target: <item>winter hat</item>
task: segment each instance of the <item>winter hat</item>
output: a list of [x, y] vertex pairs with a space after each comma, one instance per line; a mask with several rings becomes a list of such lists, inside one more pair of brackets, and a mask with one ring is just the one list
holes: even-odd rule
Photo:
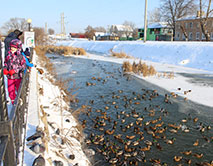
[[18, 37], [22, 35], [24, 33], [17, 29], [15, 30], [14, 31], [14, 32], [17, 36]]
[[10, 47], [14, 47], [20, 49], [22, 48], [22, 42], [20, 40], [16, 39], [12, 40], [10, 43]]

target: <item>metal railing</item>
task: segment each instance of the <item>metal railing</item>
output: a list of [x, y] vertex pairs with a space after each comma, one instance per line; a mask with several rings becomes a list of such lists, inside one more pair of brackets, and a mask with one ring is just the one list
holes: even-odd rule
[[[20, 161], [19, 162], [20, 145], [21, 147], [25, 138], [22, 138], [22, 134], [23, 130], [26, 126], [26, 123], [24, 118], [26, 111], [27, 113], [28, 102], [27, 97], [28, 99], [29, 85], [29, 73], [27, 72], [25, 73], [23, 78], [13, 106], [11, 110], [10, 109], [10, 114], [8, 114], [7, 105], [6, 95], [5, 90], [4, 79], [2, 67], [2, 58], [0, 58], [1, 71], [0, 74], [0, 91], [1, 95], [0, 106], [0, 165], [9, 166], [16, 166]], [[2, 57], [2, 52], [0, 52], [0, 57]], [[33, 50], [31, 50], [32, 54]]]

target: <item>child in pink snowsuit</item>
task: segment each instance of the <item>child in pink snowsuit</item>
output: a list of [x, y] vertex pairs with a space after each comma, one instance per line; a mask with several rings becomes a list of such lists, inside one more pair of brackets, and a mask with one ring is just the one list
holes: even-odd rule
[[26, 62], [24, 57], [21, 53], [22, 45], [21, 41], [17, 39], [15, 39], [10, 42], [10, 50], [8, 55], [5, 60], [4, 65], [4, 72], [3, 70], [4, 75], [7, 75], [8, 81], [8, 88], [9, 96], [11, 100], [12, 104], [14, 104], [14, 101], [18, 92], [19, 88], [23, 75], [23, 71], [25, 70], [26, 66]]

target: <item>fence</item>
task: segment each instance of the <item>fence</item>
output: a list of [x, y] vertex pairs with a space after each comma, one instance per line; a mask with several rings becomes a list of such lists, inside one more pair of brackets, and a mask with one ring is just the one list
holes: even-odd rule
[[[16, 166], [20, 161], [19, 162], [20, 145], [21, 147], [25, 138], [22, 138], [22, 134], [23, 130], [26, 126], [25, 119], [24, 117], [27, 112], [27, 104], [28, 104], [27, 100], [29, 89], [28, 90], [29, 80], [29, 74], [30, 73], [26, 72], [23, 78], [16, 98], [14, 102], [14, 104], [8, 115], [6, 95], [4, 83], [4, 79], [2, 67], [2, 58], [0, 58], [1, 71], [0, 74], [0, 91], [1, 95], [0, 102], [0, 165], [9, 166]], [[0, 51], [0, 57], [2, 57], [2, 52]], [[31, 50], [31, 53], [33, 53], [33, 50]], [[1, 42], [0, 45], [1, 46]]]

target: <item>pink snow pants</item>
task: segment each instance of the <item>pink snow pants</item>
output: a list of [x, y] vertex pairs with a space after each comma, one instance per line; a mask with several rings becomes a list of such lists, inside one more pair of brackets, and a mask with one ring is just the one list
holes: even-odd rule
[[16, 93], [18, 93], [19, 87], [22, 79], [8, 79], [8, 88], [9, 96], [12, 102], [12, 104], [13, 104], [16, 97]]

